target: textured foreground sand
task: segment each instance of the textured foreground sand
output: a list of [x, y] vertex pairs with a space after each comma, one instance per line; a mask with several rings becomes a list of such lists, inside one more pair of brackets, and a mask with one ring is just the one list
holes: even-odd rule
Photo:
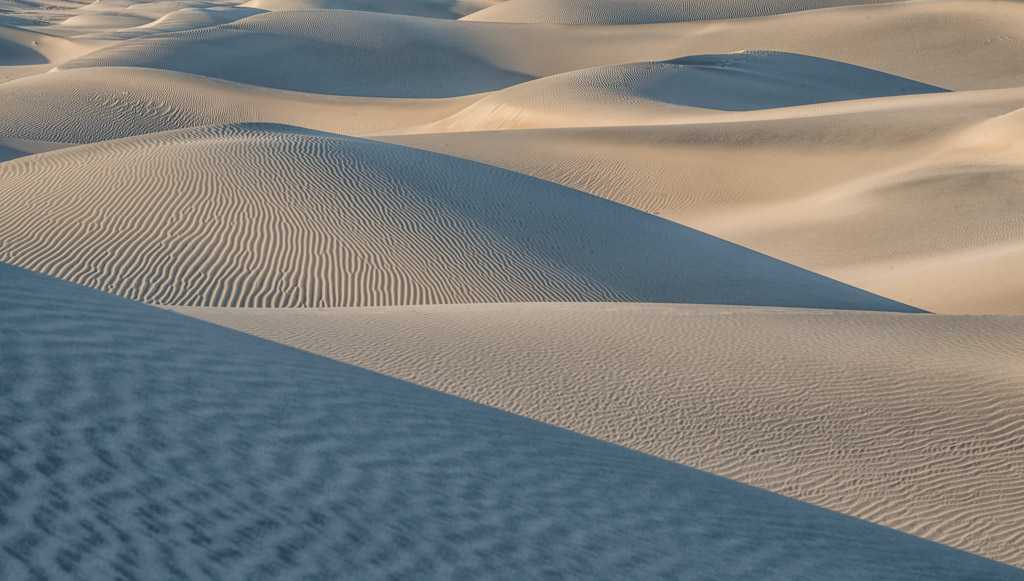
[[[1024, 53], [1024, 2], [1013, 0], [362, 0], [0, 0], [0, 550], [0, 578], [370, 578], [1021, 579], [1024, 573], [959, 551], [1024, 567]], [[305, 353], [153, 307], [159, 305], [310, 352]]]
[[1022, 579], [1024, 572], [747, 486], [378, 375], [136, 303], [0, 265], [0, 383], [3, 387], [4, 484], [0, 571], [4, 578], [301, 578], [416, 579], [633, 578], [888, 579]]
[[1024, 529], [1024, 455], [1024, 321], [1016, 317], [922, 316], [812, 310], [719, 307], [684, 305], [510, 304], [379, 309], [291, 310], [187, 309], [186, 313], [353, 364], [699, 468], [1009, 562], [1024, 563], [1021, 533]]

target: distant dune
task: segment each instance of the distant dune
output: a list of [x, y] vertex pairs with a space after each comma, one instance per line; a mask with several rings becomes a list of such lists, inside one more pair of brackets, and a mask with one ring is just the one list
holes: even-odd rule
[[1019, 238], [1024, 161], [1014, 136], [1019, 134], [1024, 92], [1016, 89], [922, 95], [697, 117], [659, 125], [391, 136], [382, 139], [476, 160], [532, 175], [653, 213], [862, 288], [933, 311], [951, 313], [1024, 313], [1024, 249]]
[[365, 11], [426, 17], [456, 19], [493, 5], [500, 0], [250, 0], [244, 6], [273, 11], [304, 10], [319, 10], [324, 9]]
[[887, 0], [505, 0], [489, 8], [475, 12], [464, 19], [473, 21], [600, 25], [619, 24], [643, 24], [667, 22], [747, 18], [842, 6], [880, 3]]
[[666, 61], [597, 67], [551, 76], [517, 85], [491, 94], [424, 129], [436, 131], [514, 129], [543, 127], [663, 124], [684, 121], [703, 110], [718, 111], [746, 111], [791, 107], [817, 103], [902, 95], [944, 92], [941, 88], [838, 62], [795, 54], [767, 51], [746, 51], [732, 54], [691, 56]]
[[261, 88], [184, 73], [151, 69], [115, 68], [89, 68], [54, 72], [0, 84], [0, 98], [5, 102], [5, 113], [0, 118], [0, 132], [13, 138], [64, 143], [90, 143], [163, 131], [233, 123], [260, 122], [281, 123], [313, 129], [354, 134], [407, 131], [450, 116], [477, 99], [473, 96], [447, 100], [396, 100], [330, 96]]

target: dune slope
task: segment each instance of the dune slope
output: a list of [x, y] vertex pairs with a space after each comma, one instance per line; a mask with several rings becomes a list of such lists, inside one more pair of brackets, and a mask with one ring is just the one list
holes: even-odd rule
[[1010, 563], [1024, 566], [1024, 485], [1018, 476], [1024, 467], [1024, 322], [1018, 317], [961, 317], [684, 305], [508, 304], [494, 305], [335, 310], [185, 309], [185, 313], [346, 362], [722, 475]]
[[407, 131], [449, 116], [465, 107], [474, 97], [447, 100], [373, 99], [312, 94], [255, 87], [174, 71], [128, 68], [90, 68], [54, 72], [0, 84], [0, 98], [5, 104], [4, 114], [0, 116], [0, 134], [13, 138], [66, 143], [91, 143], [163, 131], [221, 124], [253, 122], [283, 123], [312, 129], [350, 134]]
[[1020, 194], [1024, 167], [1018, 145], [1024, 108], [1024, 91], [1006, 90], [915, 95], [691, 118], [683, 123], [634, 126], [389, 136], [380, 139], [484, 162], [531, 175], [650, 212], [861, 288], [936, 312], [1024, 314]]
[[569, 577], [600, 579], [707, 576], [741, 580], [755, 571], [761, 579], [784, 581], [823, 575], [833, 580], [1022, 579], [1024, 572], [877, 526], [385, 377], [145, 306], [0, 265], [0, 383], [5, 443], [5, 522], [0, 537], [6, 556], [0, 566], [4, 578], [39, 576], [108, 578], [118, 575], [241, 578], [355, 577], [373, 579], [415, 576], [419, 579]]
[[580, 70], [522, 83], [486, 96], [447, 118], [430, 125], [423, 131], [484, 130], [571, 126], [648, 125], [683, 122], [705, 111], [747, 111], [798, 106], [826, 102], [942, 92], [941, 88], [839, 62], [796, 54], [771, 51], [745, 51], [731, 54], [691, 56], [660, 62], [613, 65]]
[[6, 185], [0, 217], [0, 259], [150, 303], [194, 306], [344, 306], [551, 300], [612, 300], [681, 301], [896, 310], [912, 309], [649, 215], [572, 190], [496, 168], [404, 147], [278, 126], [237, 125], [162, 133], [68, 149], [15, 160], [0, 166], [0, 178]]
[[464, 19], [477, 21], [564, 24], [613, 25], [760, 17], [777, 14], [850, 5], [870, 4], [894, 0], [507, 0], [468, 16]]
[[1018, 65], [1024, 57], [1024, 45], [1017, 37], [1024, 24], [1024, 4], [984, 0], [977, 2], [940, 0], [803, 12], [772, 18], [630, 26], [565, 26], [453, 21], [388, 14], [335, 10], [292, 11], [261, 14], [221, 26], [120, 42], [60, 65], [63, 69], [102, 66], [131, 66], [174, 70], [273, 88], [355, 96], [439, 98], [496, 90], [543, 76], [597, 66], [673, 59], [692, 55], [725, 53], [751, 49], [774, 50], [839, 61], [952, 90], [1011, 87], [1024, 84], [1024, 73]]
[[348, 10], [378, 12], [434, 18], [454, 19], [466, 16], [482, 9], [492, 6], [496, 2], [491, 0], [249, 0], [244, 6], [273, 11], [304, 10]]

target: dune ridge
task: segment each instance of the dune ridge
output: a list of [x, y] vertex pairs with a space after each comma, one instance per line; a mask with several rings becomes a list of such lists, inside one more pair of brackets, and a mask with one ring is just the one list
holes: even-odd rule
[[609, 125], [651, 125], [683, 122], [705, 111], [750, 111], [794, 107], [817, 103], [943, 92], [941, 88], [839, 62], [783, 52], [754, 50], [720, 55], [695, 55], [665, 61], [596, 67], [546, 77], [497, 91], [418, 131], [423, 132], [470, 131], [578, 126], [595, 127]]
[[793, 12], [898, 1], [894, 0], [506, 0], [493, 6], [466, 16], [465, 20], [496, 22], [605, 25], [642, 24], [683, 21], [694, 21], [762, 17]]
[[[376, 374], [87, 289], [0, 265], [0, 379], [3, 416], [11, 446], [3, 461], [17, 476], [6, 483], [5, 503], [13, 508], [0, 533], [7, 558], [0, 562], [4, 577], [133, 575], [298, 578], [305, 577], [517, 579], [538, 574], [594, 578], [708, 576], [737, 580], [755, 571], [764, 579], [781, 581], [822, 574], [836, 580], [1022, 579], [1020, 570], [685, 467], [669, 463]], [[78, 380], [65, 381], [72, 367]]]
[[967, 317], [684, 305], [588, 304], [518, 304], [325, 310], [181, 309], [186, 314], [662, 457], [1016, 565], [1024, 565], [1024, 489], [1018, 475], [1024, 466], [1019, 450], [1024, 440], [1024, 321], [1019, 317]]
[[732, 303], [914, 311], [912, 307], [884, 299], [635, 210], [545, 182], [489, 166], [394, 145], [278, 126], [238, 125], [160, 133], [73, 148], [15, 160], [0, 167], [0, 179], [8, 186], [0, 216], [0, 260], [155, 304], [191, 306], [351, 306], [553, 300], [718, 301]]
[[663, 217], [851, 284], [931, 311], [957, 314], [1024, 314], [1021, 302], [1020, 203], [1018, 194], [1024, 167], [1016, 145], [1024, 93], [1014, 90], [930, 94], [824, 104], [724, 117], [694, 118], [681, 124], [383, 136], [379, 139], [490, 163], [596, 195]]

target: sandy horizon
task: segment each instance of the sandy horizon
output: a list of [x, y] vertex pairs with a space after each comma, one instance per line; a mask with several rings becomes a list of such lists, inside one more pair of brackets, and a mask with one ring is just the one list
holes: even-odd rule
[[0, 0], [0, 579], [649, 579], [1024, 580], [1024, 1], [1005, 0]]

